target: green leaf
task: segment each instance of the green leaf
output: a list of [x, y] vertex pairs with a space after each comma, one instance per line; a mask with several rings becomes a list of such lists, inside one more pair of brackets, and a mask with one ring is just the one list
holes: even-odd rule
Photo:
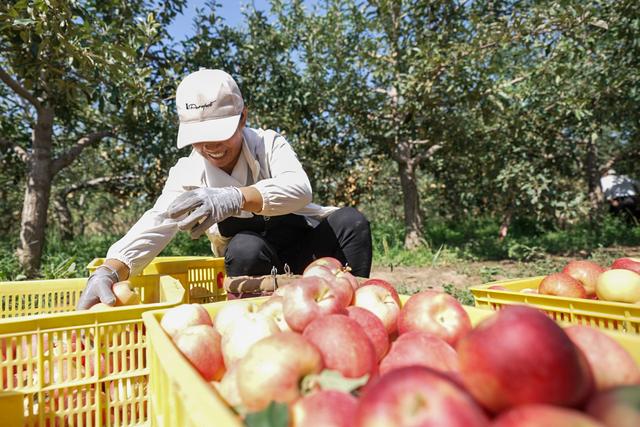
[[261, 411], [249, 413], [245, 419], [245, 425], [248, 427], [288, 427], [289, 423], [289, 412], [288, 405], [272, 401], [267, 408]]
[[22, 18], [18, 19], [15, 19], [13, 22], [14, 25], [19, 26], [28, 26], [33, 24], [36, 22], [32, 19], [26, 18]]

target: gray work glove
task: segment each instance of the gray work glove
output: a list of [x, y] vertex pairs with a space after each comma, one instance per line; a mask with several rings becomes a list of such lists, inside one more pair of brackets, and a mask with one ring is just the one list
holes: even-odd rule
[[119, 281], [117, 273], [108, 267], [104, 266], [100, 266], [90, 276], [78, 302], [76, 309], [79, 310], [86, 310], [100, 302], [112, 306], [115, 304], [116, 300], [112, 290], [113, 285]]
[[239, 189], [235, 187], [211, 188], [206, 187], [196, 189], [183, 193], [174, 200], [168, 208], [165, 214], [166, 218], [176, 219], [189, 212], [187, 217], [178, 223], [179, 229], [189, 231], [193, 240], [201, 236], [204, 232], [214, 224], [224, 220], [229, 217], [240, 213], [243, 201], [243, 196]]

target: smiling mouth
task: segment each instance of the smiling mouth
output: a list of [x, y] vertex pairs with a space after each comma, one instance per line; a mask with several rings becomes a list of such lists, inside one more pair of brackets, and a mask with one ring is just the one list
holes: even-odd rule
[[213, 159], [219, 159], [223, 157], [225, 153], [224, 151], [219, 151], [221, 152], [212, 152], [214, 153], [209, 152], [208, 151], [207, 156]]

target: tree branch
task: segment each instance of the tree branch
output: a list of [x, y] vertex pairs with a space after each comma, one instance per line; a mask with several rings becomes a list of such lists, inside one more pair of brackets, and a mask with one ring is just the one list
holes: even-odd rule
[[80, 183], [74, 184], [60, 192], [60, 197], [65, 197], [72, 193], [82, 189], [94, 187], [102, 185], [106, 185], [131, 180], [135, 178], [135, 174], [127, 174], [125, 175], [109, 177], [102, 177], [96, 178]]
[[79, 139], [75, 146], [73, 146], [53, 161], [52, 168], [52, 174], [54, 175], [62, 169], [72, 163], [80, 154], [84, 149], [95, 144], [104, 138], [113, 135], [113, 131], [109, 130], [105, 130], [88, 135]]
[[[426, 152], [419, 154], [415, 156], [416, 159], [419, 163], [425, 160], [432, 158], [435, 153], [442, 148], [443, 148], [441, 144], [434, 144], [427, 149]], [[431, 142], [428, 140], [418, 140], [412, 141], [409, 143], [415, 145], [418, 144], [425, 144]]]
[[15, 80], [0, 66], [0, 79], [10, 88], [17, 94], [23, 98], [28, 101], [38, 110], [42, 109], [42, 105], [40, 101], [17, 81]]
[[26, 163], [27, 163], [29, 159], [29, 155], [26, 150], [18, 145], [13, 145], [12, 147], [12, 142], [3, 138], [0, 138], [0, 147], [11, 147], [11, 148], [16, 154], [20, 160]]

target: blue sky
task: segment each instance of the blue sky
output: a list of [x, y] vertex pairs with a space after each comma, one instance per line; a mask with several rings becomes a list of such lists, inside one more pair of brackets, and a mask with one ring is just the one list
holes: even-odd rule
[[[182, 15], [177, 17], [169, 28], [170, 33], [177, 42], [194, 33], [193, 24], [192, 23], [196, 8], [203, 9], [208, 2], [207, 0], [188, 0], [187, 5]], [[255, 5], [256, 9], [261, 10], [269, 10], [269, 0], [218, 0], [218, 2], [222, 6], [218, 9], [220, 14], [224, 19], [226, 23], [232, 26], [236, 26], [242, 22], [242, 7], [251, 4]]]

